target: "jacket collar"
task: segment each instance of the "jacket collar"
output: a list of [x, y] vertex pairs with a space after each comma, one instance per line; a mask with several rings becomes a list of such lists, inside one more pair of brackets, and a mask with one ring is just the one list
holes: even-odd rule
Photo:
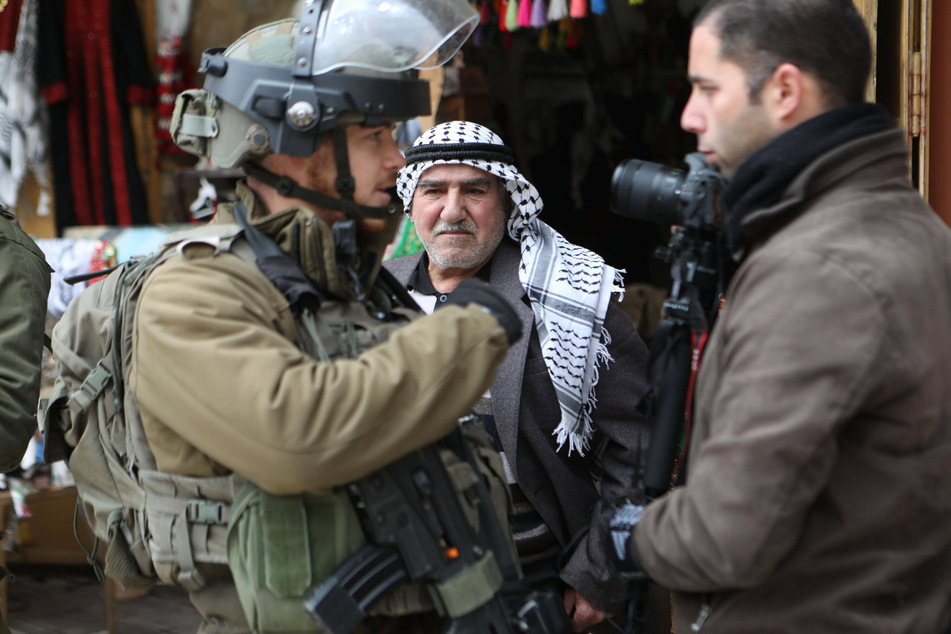
[[[751, 212], [742, 220], [742, 226], [748, 245], [747, 252], [767, 239], [802, 213], [807, 202], [830, 190], [848, 183], [858, 183], [866, 178], [879, 182], [896, 178], [907, 180], [907, 151], [902, 130], [893, 128], [848, 142], [824, 154], [811, 163], [794, 178], [775, 204]], [[877, 168], [870, 173], [866, 169], [872, 166]]]
[[[247, 186], [243, 180], [236, 187], [236, 193], [248, 211], [248, 219], [251, 225], [273, 240], [282, 251], [296, 261], [305, 275], [320, 289], [340, 298], [351, 299], [357, 297], [357, 283], [338, 263], [337, 252], [331, 227], [307, 207], [294, 206], [272, 214]], [[352, 267], [365, 289], [371, 287], [379, 271], [383, 250], [395, 231], [399, 218], [392, 217], [387, 230], [379, 234], [371, 235], [360, 232], [358, 240], [359, 246], [359, 255]], [[234, 223], [233, 205], [228, 204], [220, 206], [213, 222], [220, 223]]]

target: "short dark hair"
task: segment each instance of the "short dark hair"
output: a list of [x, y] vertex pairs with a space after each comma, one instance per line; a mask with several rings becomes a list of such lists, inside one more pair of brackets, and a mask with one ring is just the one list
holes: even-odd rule
[[713, 29], [721, 39], [720, 56], [737, 64], [745, 71], [752, 101], [757, 102], [763, 86], [778, 66], [788, 62], [816, 77], [824, 90], [827, 107], [864, 102], [865, 85], [871, 69], [871, 45], [865, 24], [851, 0], [710, 0], [695, 18], [695, 26], [705, 24]]

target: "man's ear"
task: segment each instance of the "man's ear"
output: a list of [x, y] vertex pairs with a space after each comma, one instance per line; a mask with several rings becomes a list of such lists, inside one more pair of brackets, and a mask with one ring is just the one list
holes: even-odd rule
[[798, 67], [790, 63], [783, 63], [778, 66], [764, 86], [762, 96], [762, 100], [774, 120], [781, 125], [793, 119], [802, 102], [804, 96], [803, 71]]
[[762, 100], [774, 122], [783, 129], [788, 129], [825, 111], [824, 93], [819, 82], [813, 75], [790, 63], [782, 63], [774, 72], [763, 88]]

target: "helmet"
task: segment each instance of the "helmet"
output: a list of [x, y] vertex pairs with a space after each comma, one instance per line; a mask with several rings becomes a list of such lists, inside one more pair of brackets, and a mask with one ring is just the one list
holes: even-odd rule
[[190, 153], [207, 157], [220, 168], [233, 169], [271, 153], [310, 157], [328, 132], [356, 123], [375, 125], [430, 114], [428, 82], [416, 78], [415, 68], [433, 68], [446, 62], [461, 46], [478, 23], [478, 14], [467, 0], [307, 0], [300, 20], [284, 20], [253, 29], [226, 49], [212, 49], [204, 53], [199, 71], [206, 74], [204, 89], [186, 91], [177, 97], [171, 128], [173, 142]]

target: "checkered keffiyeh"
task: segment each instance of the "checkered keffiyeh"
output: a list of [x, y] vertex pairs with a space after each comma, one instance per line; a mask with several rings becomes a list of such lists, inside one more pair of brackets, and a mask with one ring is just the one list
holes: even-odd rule
[[[509, 235], [520, 244], [522, 257], [518, 277], [530, 300], [543, 355], [561, 408], [561, 420], [555, 431], [559, 451], [567, 441], [569, 456], [575, 449], [583, 456], [593, 433], [592, 414], [596, 406], [595, 388], [601, 367], [613, 360], [606, 347], [612, 339], [603, 324], [612, 292], [623, 294], [623, 272], [607, 265], [599, 255], [569, 242], [553, 228], [537, 218], [544, 205], [536, 188], [524, 178], [513, 164], [514, 158], [498, 136], [483, 126], [463, 120], [437, 125], [421, 135], [407, 153], [407, 164], [398, 175], [398, 192], [408, 213], [420, 177], [428, 168], [438, 164], [466, 164], [498, 176], [504, 184], [514, 203], [514, 210], [507, 226]], [[425, 146], [447, 146], [427, 153]], [[435, 158], [435, 151], [446, 158]]]

